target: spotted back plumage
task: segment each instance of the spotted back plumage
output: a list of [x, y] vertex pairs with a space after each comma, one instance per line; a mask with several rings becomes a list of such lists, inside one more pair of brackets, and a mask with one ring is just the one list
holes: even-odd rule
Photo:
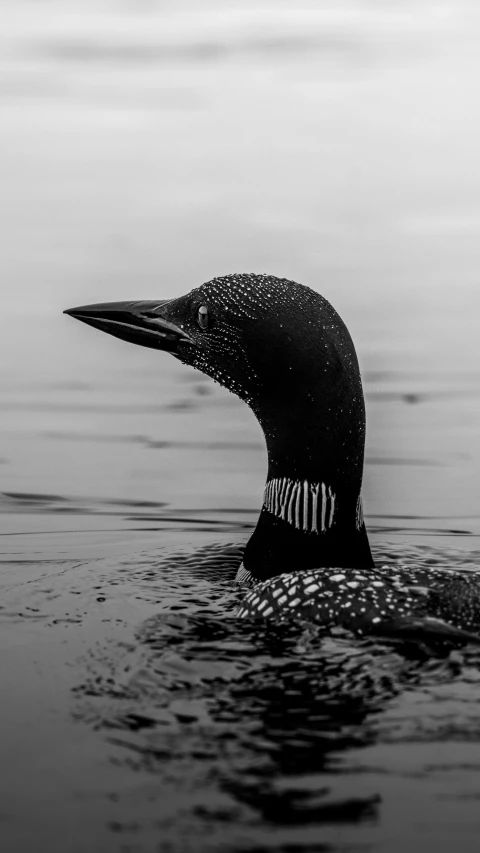
[[[287, 573], [255, 585], [247, 591], [236, 615], [240, 618], [273, 618], [278, 621], [299, 619], [313, 623], [327, 629], [342, 627], [360, 634], [375, 634], [425, 640], [480, 643], [480, 586], [475, 576], [433, 568], [414, 569], [406, 567], [385, 566], [360, 572], [354, 569], [320, 569]], [[248, 583], [248, 577], [237, 575], [237, 581]]]
[[380, 570], [371, 570], [367, 573], [353, 569], [324, 569], [309, 571], [300, 571], [285, 573], [274, 579], [258, 584], [246, 594], [237, 614], [241, 618], [258, 615], [268, 617], [275, 613], [275, 618], [288, 619], [301, 617], [326, 627], [345, 626], [361, 633], [382, 622], [390, 620], [394, 616], [409, 616], [415, 612], [419, 615], [426, 615], [423, 603], [419, 606], [419, 600], [399, 578], [387, 581]]

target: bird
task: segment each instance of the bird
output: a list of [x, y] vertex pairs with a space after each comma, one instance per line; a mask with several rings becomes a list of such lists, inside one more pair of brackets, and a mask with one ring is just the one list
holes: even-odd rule
[[245, 591], [236, 616], [242, 618], [308, 621], [324, 629], [343, 628], [357, 634], [457, 642], [480, 642], [480, 586], [475, 576], [445, 569], [390, 566], [375, 567], [362, 510], [362, 486], [366, 424], [364, 396], [358, 360], [349, 330], [331, 304], [316, 291], [302, 284], [267, 274], [241, 273], [216, 277], [180, 297], [157, 301], [127, 301], [93, 304], [65, 310], [66, 314], [125, 341], [166, 352], [202, 372], [239, 397], [252, 409], [264, 433], [269, 464], [262, 507], [254, 532], [247, 543], [235, 583]]

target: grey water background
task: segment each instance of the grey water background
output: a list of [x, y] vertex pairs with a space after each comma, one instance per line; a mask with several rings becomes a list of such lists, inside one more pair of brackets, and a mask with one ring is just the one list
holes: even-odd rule
[[479, 566], [480, 286], [479, 59], [480, 11], [472, 2], [188, 2], [4, 2], [0, 14], [0, 202], [1, 248], [0, 377], [1, 570], [0, 837], [9, 851], [274, 851], [478, 849], [480, 776], [478, 660], [472, 651], [420, 662], [391, 649], [334, 638], [325, 647], [309, 635], [236, 624], [230, 617], [236, 598], [230, 581], [261, 504], [266, 462], [261, 431], [247, 408], [213, 383], [163, 355], [129, 346], [62, 317], [63, 308], [103, 300], [173, 297], [218, 274], [259, 270], [302, 281], [325, 295], [341, 313], [355, 341], [364, 377], [368, 422], [364, 504], [376, 559], [473, 569]]

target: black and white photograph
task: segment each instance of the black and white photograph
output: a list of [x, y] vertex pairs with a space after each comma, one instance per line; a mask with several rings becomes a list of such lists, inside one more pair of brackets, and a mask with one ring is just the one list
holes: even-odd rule
[[479, 853], [480, 834], [480, 3], [461, 0], [3, 0], [0, 15], [0, 851], [11, 853]]

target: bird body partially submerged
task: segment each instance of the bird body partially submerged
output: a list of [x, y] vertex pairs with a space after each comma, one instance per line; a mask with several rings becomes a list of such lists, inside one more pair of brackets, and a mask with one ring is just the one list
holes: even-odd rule
[[[213, 279], [180, 298], [158, 302], [127, 302], [93, 305], [67, 310], [71, 316], [130, 342], [165, 351], [203, 372], [240, 397], [252, 408], [263, 430], [268, 452], [268, 472], [262, 510], [255, 530], [246, 547], [239, 579], [262, 583], [248, 593], [238, 615], [284, 617], [286, 612], [325, 624], [341, 624], [358, 631], [379, 631], [383, 623], [392, 623], [392, 608], [403, 620], [429, 618], [428, 606], [409, 595], [408, 587], [399, 587], [375, 569], [363, 518], [361, 499], [365, 435], [365, 408], [359, 368], [354, 346], [345, 324], [327, 300], [304, 285], [267, 275], [239, 274]], [[335, 568], [361, 574], [335, 586]], [[480, 630], [480, 596], [477, 626], [464, 625], [458, 616], [452, 625], [469, 630]], [[293, 571], [300, 572], [285, 593], [286, 578]], [[385, 588], [379, 598], [379, 583]]]

